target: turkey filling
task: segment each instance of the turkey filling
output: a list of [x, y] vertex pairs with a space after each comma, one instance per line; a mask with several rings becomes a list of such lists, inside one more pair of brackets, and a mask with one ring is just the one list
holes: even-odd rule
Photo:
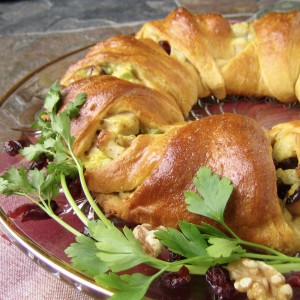
[[80, 158], [86, 169], [91, 170], [103, 166], [107, 164], [122, 154], [131, 144], [137, 135], [145, 133], [148, 134], [155, 134], [162, 133], [162, 131], [158, 129], [153, 129], [144, 128], [137, 115], [131, 112], [123, 112], [110, 116], [108, 116], [102, 120], [97, 129], [90, 148]]
[[300, 199], [300, 169], [298, 166], [298, 159], [295, 157], [291, 157], [283, 161], [279, 162], [275, 161], [277, 180], [277, 186], [278, 194], [279, 198], [283, 200], [287, 205], [294, 203]]
[[89, 77], [93, 76], [102, 75], [109, 75], [125, 80], [135, 83], [141, 83], [132, 65], [130, 64], [118, 64], [108, 63], [110, 64], [100, 65], [95, 65], [89, 66], [85, 68], [77, 70], [73, 76], [72, 77], [72, 82], [75, 81]]
[[236, 23], [231, 25], [232, 34], [233, 34], [232, 42], [232, 46], [234, 50], [234, 55], [236, 55], [240, 53], [254, 38], [254, 31], [252, 27], [246, 22], [239, 22], [241, 23]]
[[[231, 43], [232, 49], [232, 57], [238, 55], [254, 38], [254, 31], [252, 27], [246, 22], [239, 22], [230, 25], [232, 33], [232, 39]], [[178, 49], [172, 44], [171, 46], [168, 40], [161, 40], [160, 36], [146, 29], [144, 33], [140, 38], [148, 38], [159, 44], [168, 54], [176, 59], [181, 62], [186, 63], [193, 65], [189, 59], [181, 52], [183, 51]], [[213, 57], [217, 62], [218, 66], [221, 67], [226, 64], [228, 60], [220, 57]]]
[[272, 142], [274, 163], [276, 168], [277, 182], [277, 190], [278, 196], [283, 202], [292, 215], [300, 216], [300, 176], [299, 153], [298, 149], [300, 149], [300, 127], [291, 125], [288, 123], [284, 123], [276, 126], [270, 131]]

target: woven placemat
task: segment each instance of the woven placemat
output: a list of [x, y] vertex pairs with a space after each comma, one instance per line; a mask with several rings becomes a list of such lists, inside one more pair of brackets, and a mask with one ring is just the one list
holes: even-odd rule
[[43, 269], [22, 252], [3, 235], [0, 238], [0, 299], [11, 300], [41, 300], [45, 299], [58, 300], [69, 300], [73, 299], [80, 300], [89, 300], [94, 299], [87, 295], [86, 295], [57, 278]]

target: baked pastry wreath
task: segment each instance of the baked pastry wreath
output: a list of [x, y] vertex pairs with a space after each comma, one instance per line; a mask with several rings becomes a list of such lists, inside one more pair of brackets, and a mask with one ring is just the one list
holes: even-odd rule
[[283, 102], [291, 102], [300, 98], [300, 57], [299, 12], [281, 13], [271, 13], [251, 23], [237, 23], [232, 25], [224, 18], [216, 14], [194, 15], [181, 7], [171, 12], [164, 20], [147, 22], [135, 36], [117, 36], [101, 42], [90, 49], [85, 57], [70, 67], [62, 78], [64, 106], [80, 92], [87, 94], [87, 99], [78, 116], [71, 124], [71, 133], [75, 136], [74, 153], [82, 160], [86, 170], [85, 175], [89, 189], [94, 192], [99, 203], [108, 215], [114, 215], [130, 222], [177, 227], [179, 219], [199, 223], [205, 219], [186, 211], [183, 192], [194, 188], [192, 180], [197, 170], [202, 166], [207, 166], [220, 175], [228, 177], [233, 183], [234, 191], [225, 213], [226, 222], [244, 239], [271, 247], [286, 253], [294, 253], [300, 250], [300, 233], [297, 225], [299, 221], [286, 208], [277, 196], [276, 175], [270, 140], [265, 131], [253, 120], [247, 117], [230, 114], [208, 117], [198, 121], [184, 121], [198, 98], [212, 95], [222, 100], [227, 94], [263, 96], [273, 97]]

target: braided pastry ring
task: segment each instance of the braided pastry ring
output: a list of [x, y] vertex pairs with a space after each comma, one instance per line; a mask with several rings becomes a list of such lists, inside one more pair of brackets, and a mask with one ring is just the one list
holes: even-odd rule
[[[287, 253], [294, 253], [300, 250], [300, 238], [297, 223], [286, 209], [281, 207], [276, 190], [276, 174], [272, 158], [272, 150], [269, 138], [260, 126], [251, 118], [230, 114], [219, 115], [192, 122], [183, 122], [197, 98], [213, 95], [221, 99], [230, 94], [274, 97], [283, 102], [294, 101], [299, 98], [299, 70], [300, 56], [297, 52], [300, 35], [295, 34], [299, 28], [300, 13], [272, 13], [249, 24], [244, 23], [231, 25], [227, 20], [216, 14], [193, 15], [183, 8], [178, 8], [167, 16], [164, 20], [147, 22], [135, 36], [117, 36], [101, 42], [91, 48], [85, 57], [70, 67], [62, 78], [64, 105], [73, 100], [79, 91], [87, 94], [87, 100], [81, 110], [79, 117], [72, 121], [71, 132], [76, 138], [74, 152], [84, 162], [88, 186], [108, 215], [114, 215], [129, 222], [171, 226], [177, 227], [178, 220], [184, 219], [196, 223], [207, 220], [189, 213], [186, 209], [183, 194], [185, 190], [194, 189], [192, 179], [199, 167], [208, 166], [220, 175], [228, 177], [234, 183], [234, 192], [225, 213], [226, 222], [244, 239], [263, 244]], [[288, 62], [292, 54], [293, 64]]]

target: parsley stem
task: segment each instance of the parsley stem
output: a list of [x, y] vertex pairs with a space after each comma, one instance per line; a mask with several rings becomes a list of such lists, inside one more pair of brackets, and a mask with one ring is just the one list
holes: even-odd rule
[[[218, 264], [226, 264], [234, 260], [242, 259], [242, 257], [256, 259], [262, 261], [272, 266], [280, 272], [285, 273], [292, 271], [300, 271], [300, 259], [296, 257], [286, 257], [286, 260], [281, 260], [278, 256], [250, 253], [246, 253], [241, 256], [239, 255], [232, 255], [228, 258], [224, 258], [219, 261], [218, 260]], [[216, 263], [210, 257], [197, 256], [188, 258], [178, 261], [170, 263], [169, 261], [164, 263], [170, 266], [164, 266], [161, 262], [158, 264], [153, 261], [148, 264], [159, 269], [163, 270], [167, 269], [169, 271], [178, 271], [184, 264], [189, 270], [190, 274], [199, 275], [205, 275], [208, 268]], [[203, 263], [199, 264], [200, 261], [203, 261]], [[197, 261], [197, 264], [194, 262]]]
[[300, 270], [300, 263], [290, 263], [288, 264], [276, 264], [272, 265], [277, 271], [284, 274], [284, 273], [288, 273], [292, 271], [299, 272]]
[[203, 265], [204, 266], [200, 265], [188, 264], [184, 263], [185, 261], [185, 260], [180, 263], [182, 264], [172, 264], [168, 269], [168, 271], [175, 272], [179, 270], [182, 266], [186, 266], [189, 270], [189, 273], [195, 275], [205, 275], [208, 269], [211, 265], [211, 263], [209, 266]]
[[238, 235], [224, 222], [220, 222], [221, 225], [232, 235], [235, 240], [237, 240], [240, 245], [248, 246], [249, 247], [259, 249], [264, 251], [265, 252], [270, 253], [277, 256], [278, 257], [283, 258], [289, 260], [291, 257], [284, 254], [280, 252], [269, 247], [263, 245], [250, 242], [240, 239]]
[[76, 236], [78, 236], [82, 235], [82, 234], [64, 221], [54, 213], [50, 206], [43, 206], [45, 205], [45, 201], [40, 197], [39, 198], [43, 204], [39, 203], [35, 198], [26, 193], [17, 192], [16, 194], [22, 196], [26, 197], [28, 199], [38, 206], [45, 212], [47, 213], [49, 217], [53, 219], [63, 227], [70, 232]]
[[[155, 268], [162, 270], [177, 271], [184, 265], [188, 268], [191, 274], [204, 275], [209, 267], [213, 264], [213, 260], [210, 257], [206, 256], [196, 256], [194, 257], [186, 258], [178, 261], [170, 262], [155, 258], [151, 258], [151, 260], [146, 263], [148, 264]], [[198, 264], [193, 264], [196, 260]]]
[[241, 240], [240, 239], [236, 233], [224, 222], [219, 221], [219, 222], [232, 236], [234, 238], [237, 240]]
[[64, 193], [70, 205], [78, 217], [86, 227], [87, 225], [89, 220], [88, 219], [85, 215], [78, 207], [73, 197], [72, 196], [66, 183], [66, 179], [64, 175], [61, 173], [60, 175], [61, 183]]
[[[250, 242], [248, 242], [244, 240], [240, 239], [238, 239], [238, 241], [241, 245], [250, 246], [248, 247], [259, 249], [264, 251], [268, 253], [270, 253], [274, 255], [278, 258], [285, 260], [289, 260], [293, 258], [293, 257], [288, 256], [278, 251], [263, 245]], [[294, 257], [295, 260], [296, 258], [299, 262], [299, 258]]]
[[78, 160], [73, 153], [73, 152], [70, 146], [68, 144], [69, 151], [77, 167], [79, 176], [83, 191], [89, 203], [90, 204], [94, 211], [103, 223], [107, 226], [111, 226], [111, 222], [108, 220], [95, 202], [88, 189], [85, 179], [82, 166], [79, 162]]
[[37, 205], [44, 210], [45, 210], [44, 206], [39, 203], [35, 198], [24, 192], [15, 192], [15, 194], [21, 196], [25, 197], [31, 201], [35, 204]]

